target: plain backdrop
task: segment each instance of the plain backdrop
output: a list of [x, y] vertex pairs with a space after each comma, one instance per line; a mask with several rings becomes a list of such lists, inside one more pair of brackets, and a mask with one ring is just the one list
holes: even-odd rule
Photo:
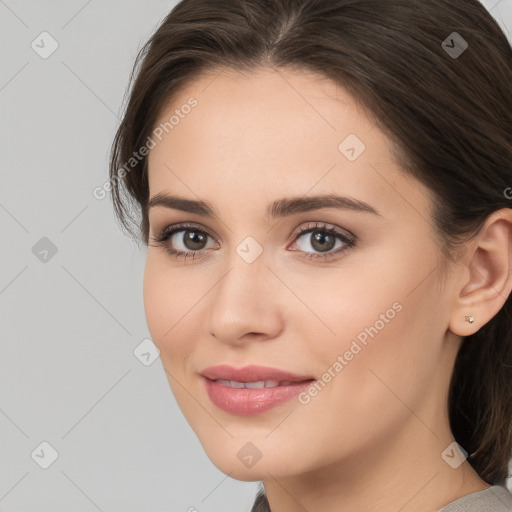
[[[193, 507], [199, 512], [243, 512], [251, 509], [258, 483], [232, 480], [217, 469], [208, 459], [173, 398], [159, 359], [146, 366], [137, 348], [148, 336], [142, 300], [143, 251], [121, 232], [114, 218], [109, 196], [96, 200], [92, 191], [108, 180], [108, 154], [118, 121], [131, 67], [138, 50], [176, 2], [160, 0], [0, 0], [0, 46], [1, 164], [0, 209], [1, 242], [0, 261], [0, 512], [185, 512]], [[510, 37], [512, 29], [512, 0], [487, 0], [483, 2]]]

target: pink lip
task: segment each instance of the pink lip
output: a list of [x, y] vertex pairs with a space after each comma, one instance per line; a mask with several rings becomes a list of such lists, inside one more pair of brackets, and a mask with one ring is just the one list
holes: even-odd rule
[[297, 375], [284, 370], [268, 367], [252, 365], [237, 369], [228, 365], [216, 365], [218, 366], [208, 367], [201, 372], [201, 375], [211, 380], [220, 379], [233, 380], [241, 382], [251, 382], [265, 380], [273, 380], [282, 381], [301, 382], [307, 380], [314, 380], [313, 376], [302, 375]]
[[[225, 365], [220, 365], [206, 369], [201, 372], [209, 398], [216, 406], [228, 413], [247, 416], [261, 413], [269, 410], [291, 399], [307, 389], [315, 378], [308, 376], [300, 376], [286, 371], [273, 368], [258, 366], [248, 366], [238, 369]], [[229, 387], [214, 381], [215, 379], [235, 380], [241, 382], [248, 382], [265, 380], [290, 381], [290, 385], [281, 385], [271, 388], [264, 388], [250, 389]]]

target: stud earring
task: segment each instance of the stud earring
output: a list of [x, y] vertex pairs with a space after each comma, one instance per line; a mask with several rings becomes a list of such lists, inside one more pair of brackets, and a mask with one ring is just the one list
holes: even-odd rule
[[465, 316], [466, 321], [468, 321], [470, 323], [474, 323], [474, 319], [472, 315], [467, 315], [469, 316]]

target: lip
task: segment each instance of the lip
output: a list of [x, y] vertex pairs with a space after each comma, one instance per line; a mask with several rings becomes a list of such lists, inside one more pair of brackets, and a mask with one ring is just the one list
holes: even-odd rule
[[233, 380], [241, 382], [249, 382], [267, 380], [287, 381], [296, 382], [301, 382], [307, 380], [314, 380], [314, 377], [310, 375], [299, 375], [280, 369], [262, 366], [252, 365], [240, 368], [236, 368], [223, 364], [204, 369], [201, 373], [202, 376], [212, 380], [220, 379]]
[[[239, 369], [226, 365], [220, 365], [205, 369], [201, 373], [210, 400], [218, 407], [226, 412], [237, 415], [246, 416], [260, 414], [276, 407], [290, 400], [308, 388], [315, 379], [310, 376], [303, 376], [279, 369], [252, 365]], [[244, 388], [232, 388], [216, 382], [215, 379], [235, 380], [241, 382], [247, 382], [267, 380], [290, 382], [290, 384], [267, 388], [258, 388], [254, 389]]]

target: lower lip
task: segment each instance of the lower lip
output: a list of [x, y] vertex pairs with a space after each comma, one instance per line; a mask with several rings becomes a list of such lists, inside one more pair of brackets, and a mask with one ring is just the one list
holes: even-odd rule
[[216, 406], [225, 411], [232, 414], [248, 416], [265, 412], [291, 399], [307, 389], [314, 381], [306, 381], [298, 383], [292, 385], [278, 386], [271, 388], [259, 388], [255, 389], [243, 388], [232, 388], [206, 378], [204, 379], [208, 395], [210, 399]]

